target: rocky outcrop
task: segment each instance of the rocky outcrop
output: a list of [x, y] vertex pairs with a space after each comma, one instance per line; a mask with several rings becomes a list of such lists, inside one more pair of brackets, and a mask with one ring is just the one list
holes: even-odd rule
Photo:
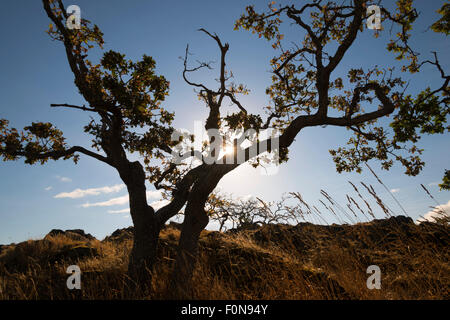
[[66, 236], [66, 237], [76, 241], [88, 241], [95, 240], [96, 238], [90, 234], [86, 234], [83, 229], [79, 229], [65, 230], [65, 231], [58, 229], [53, 229], [48, 233], [44, 239], [50, 237], [59, 236], [57, 235], [62, 235]]
[[133, 227], [131, 226], [127, 228], [118, 229], [113, 232], [110, 236], [104, 237], [106, 238], [102, 241], [118, 242], [121, 242], [127, 240], [133, 239]]

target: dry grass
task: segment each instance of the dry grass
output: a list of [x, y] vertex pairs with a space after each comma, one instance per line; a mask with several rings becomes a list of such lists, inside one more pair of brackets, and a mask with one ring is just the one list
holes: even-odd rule
[[[292, 193], [302, 205], [295, 207], [297, 216], [306, 222], [295, 224], [255, 224], [225, 232], [203, 231], [200, 238], [200, 253], [193, 279], [194, 285], [190, 293], [191, 299], [450, 299], [449, 231], [448, 216], [444, 211], [436, 223], [426, 222], [416, 225], [410, 217], [395, 215], [376, 193], [373, 187], [361, 183], [384, 215], [385, 219], [375, 219], [375, 208], [363, 196], [357, 186], [351, 183], [356, 195], [347, 195], [348, 204], [345, 208], [323, 190], [321, 203], [341, 224], [328, 224], [324, 214], [315, 207], [307, 204], [298, 193]], [[164, 299], [168, 297], [166, 290], [174, 264], [176, 248], [180, 233], [177, 226], [167, 226], [161, 231], [158, 260], [152, 271], [152, 283], [144, 290], [128, 290], [126, 271], [132, 243], [132, 228], [118, 230], [104, 240], [75, 237], [70, 233], [47, 236], [41, 240], [31, 240], [8, 246], [0, 247], [0, 299]], [[82, 271], [82, 290], [69, 290], [66, 286], [66, 267], [77, 264]], [[381, 270], [381, 290], [369, 290], [365, 283], [369, 276], [366, 271], [369, 265], [378, 265]], [[314, 217], [320, 225], [309, 223], [304, 217]], [[422, 186], [432, 199], [432, 195]]]
[[[204, 231], [201, 237], [201, 252], [194, 278], [196, 284], [191, 293], [193, 299], [449, 299], [448, 226], [429, 223], [419, 226], [398, 217], [353, 225], [318, 226], [306, 223], [295, 226], [285, 225], [267, 225], [256, 228], [236, 230], [225, 233]], [[36, 241], [27, 241], [4, 249], [0, 256], [0, 299], [164, 299], [179, 233], [176, 228], [168, 227], [161, 232], [161, 243], [158, 263], [153, 271], [154, 275], [150, 288], [145, 291], [128, 291], [126, 285], [126, 266], [132, 242], [129, 236], [105, 241], [94, 240], [82, 242], [60, 235]], [[66, 266], [75, 263], [82, 269], [82, 289], [70, 291], [66, 287]], [[76, 260], [65, 260], [53, 261], [55, 256], [61, 257], [61, 251], [80, 246], [94, 248], [95, 254]], [[382, 271], [382, 290], [370, 290], [366, 288], [367, 267], [373, 264], [379, 265]]]

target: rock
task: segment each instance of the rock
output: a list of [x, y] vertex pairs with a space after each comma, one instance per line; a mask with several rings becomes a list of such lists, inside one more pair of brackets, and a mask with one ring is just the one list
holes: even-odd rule
[[120, 242], [131, 239], [133, 239], [133, 230], [134, 230], [132, 226], [131, 226], [127, 228], [119, 229], [115, 230], [110, 236], [104, 237], [106, 238], [102, 241]]
[[399, 216], [395, 216], [390, 218], [390, 220], [394, 220], [398, 222], [398, 223], [407, 224], [414, 224], [414, 222], [412, 218], [400, 215]]
[[395, 227], [409, 225], [414, 225], [414, 222], [412, 218], [399, 215], [401, 216], [393, 216], [387, 219], [376, 219], [372, 221], [373, 224], [378, 226], [385, 227]]
[[88, 233], [87, 235], [84, 231], [85, 230], [77, 229], [68, 230], [64, 231], [59, 229], [53, 229], [47, 234], [45, 238], [49, 237], [53, 237], [59, 235], [63, 235], [73, 240], [80, 241], [86, 241], [95, 240], [95, 237]]

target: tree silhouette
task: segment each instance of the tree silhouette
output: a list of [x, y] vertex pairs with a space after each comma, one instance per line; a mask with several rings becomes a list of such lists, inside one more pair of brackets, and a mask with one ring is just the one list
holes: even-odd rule
[[[380, 4], [382, 23], [390, 23], [399, 30], [387, 45], [387, 50], [397, 55], [397, 60], [407, 60], [402, 78], [390, 67], [348, 68], [347, 79], [331, 76], [365, 27], [367, 7], [375, 1], [358, 0], [337, 2], [314, 0], [298, 6], [275, 6], [274, 1], [269, 4], [267, 12], [257, 13], [252, 5], [236, 22], [235, 28], [249, 30], [270, 42], [277, 54], [270, 62], [273, 71], [272, 84], [266, 91], [272, 104], [265, 108], [266, 114], [250, 114], [236, 96], [247, 93], [245, 86], [230, 83], [232, 74], [226, 67], [226, 55], [230, 47], [215, 34], [200, 29], [217, 44], [221, 56], [217, 89], [189, 80], [190, 73], [210, 67], [209, 63], [201, 63], [195, 67], [188, 67], [189, 51], [187, 47], [184, 62], [183, 79], [193, 87], [210, 111], [204, 123], [205, 129], [251, 129], [256, 132], [256, 154], [251, 152], [253, 146], [243, 147], [234, 142], [234, 161], [239, 151], [245, 155], [244, 161], [252, 161], [257, 167], [264, 152], [277, 152], [281, 162], [287, 161], [289, 148], [303, 128], [318, 126], [333, 126], [344, 127], [354, 132], [346, 147], [330, 151], [338, 171], [361, 171], [361, 164], [372, 159], [378, 159], [384, 169], [390, 169], [394, 161], [401, 162], [407, 175], [418, 175], [424, 164], [420, 157], [422, 150], [415, 145], [423, 134], [444, 133], [447, 129], [449, 78], [443, 70], [435, 52], [432, 60], [419, 61], [419, 55], [409, 45], [413, 24], [418, 15], [410, 0], [399, 0], [391, 12]], [[145, 283], [155, 260], [159, 232], [164, 223], [184, 208], [184, 216], [171, 289], [177, 295], [187, 295], [190, 287], [190, 279], [195, 265], [199, 236], [210, 220], [204, 207], [222, 177], [242, 163], [174, 163], [170, 158], [179, 142], [171, 139], [174, 130], [171, 126], [174, 115], [162, 106], [169, 84], [165, 78], [154, 73], [155, 62], [149, 55], [136, 62], [125, 59], [125, 55], [112, 51], [105, 52], [99, 64], [94, 64], [87, 59], [89, 50], [95, 45], [102, 47], [103, 35], [97, 26], [83, 19], [80, 29], [69, 30], [64, 23], [68, 16], [61, 0], [43, 0], [44, 9], [52, 22], [48, 31], [52, 38], [64, 44], [68, 62], [75, 78], [75, 84], [88, 105], [53, 104], [52, 107], [72, 108], [92, 113], [95, 118], [83, 128], [92, 136], [92, 150], [79, 146], [69, 146], [60, 131], [49, 123], [33, 123], [22, 131], [10, 128], [6, 119], [0, 122], [0, 152], [5, 161], [24, 158], [26, 163], [44, 163], [50, 159], [73, 159], [76, 163], [79, 153], [93, 157], [115, 168], [128, 188], [131, 215], [134, 226], [134, 243], [130, 258], [129, 273], [136, 282]], [[426, 87], [417, 95], [407, 94], [406, 74], [416, 75], [426, 63], [435, 66], [443, 83], [441, 87], [433, 89]], [[164, 192], [170, 203], [156, 211], [147, 203], [145, 183], [147, 179]], [[291, 47], [285, 48], [280, 27], [285, 22], [303, 33], [303, 40], [293, 39]], [[440, 11], [443, 17], [430, 28], [436, 32], [448, 33], [448, 7], [443, 6]], [[259, 139], [259, 133], [266, 128], [277, 128], [281, 134], [275, 139]], [[230, 102], [236, 107], [236, 113], [222, 114], [225, 101]], [[129, 160], [127, 153], [140, 153], [144, 163]], [[376, 120], [388, 117], [392, 120], [389, 126], [378, 125]], [[265, 141], [267, 149], [257, 147]], [[139, 133], [139, 128], [146, 128], [145, 133]], [[215, 143], [211, 136], [208, 144]], [[366, 106], [373, 111], [363, 111]]]

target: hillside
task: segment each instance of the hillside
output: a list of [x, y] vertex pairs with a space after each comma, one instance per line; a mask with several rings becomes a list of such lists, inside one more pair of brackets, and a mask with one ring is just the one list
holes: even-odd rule
[[[192, 299], [450, 299], [449, 234], [449, 226], [428, 222], [417, 225], [409, 218], [399, 216], [355, 225], [333, 225], [327, 226], [302, 223], [295, 226], [278, 224], [257, 226], [253, 225], [224, 232], [204, 231], [201, 236], [201, 257], [194, 276], [197, 285], [192, 291]], [[173, 224], [165, 227], [161, 234], [159, 257], [151, 288], [144, 292], [126, 290], [126, 272], [128, 256], [132, 242], [132, 228], [117, 230], [101, 241], [81, 230], [52, 230], [43, 240], [32, 240], [0, 247], [0, 299], [163, 299], [167, 297], [164, 291], [174, 259], [177, 241], [179, 234], [178, 225]], [[82, 270], [82, 289], [71, 291], [66, 288], [66, 267], [76, 263]], [[368, 265], [378, 265], [381, 270], [381, 290], [369, 290], [366, 286]]]

